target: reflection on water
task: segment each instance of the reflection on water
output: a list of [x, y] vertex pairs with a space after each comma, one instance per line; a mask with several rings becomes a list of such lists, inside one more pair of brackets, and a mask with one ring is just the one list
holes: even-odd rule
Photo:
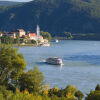
[[60, 65], [60, 73], [62, 70], [63, 65]]
[[[49, 47], [25, 47], [19, 48], [19, 52], [23, 53], [24, 56], [27, 63], [27, 70], [29, 70], [34, 68], [34, 66], [38, 66], [39, 70], [43, 72], [43, 74], [45, 77], [46, 82], [51, 84], [51, 87], [55, 86], [55, 85], [60, 88], [64, 88], [69, 84], [77, 86], [77, 87], [85, 93], [89, 92], [92, 88], [93, 90], [97, 84], [100, 83], [100, 42], [98, 41], [73, 41], [70, 40], [66, 41], [59, 41], [59, 43], [53, 43], [53, 45]], [[45, 61], [48, 57], [60, 57], [63, 61], [64, 65], [62, 66], [58, 66], [46, 64]]]

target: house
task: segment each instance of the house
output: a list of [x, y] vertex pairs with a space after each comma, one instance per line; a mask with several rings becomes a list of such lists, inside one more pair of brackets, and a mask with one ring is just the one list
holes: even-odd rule
[[16, 39], [16, 34], [12, 32], [10, 32], [9, 31], [8, 36], [13, 38]]
[[3, 32], [1, 30], [0, 32], [0, 37], [4, 36], [3, 35]]
[[25, 32], [23, 29], [18, 29], [12, 32], [12, 34], [15, 34], [17, 36], [21, 37], [25, 36], [26, 33]]
[[[29, 33], [28, 36], [31, 40], [33, 40], [37, 41], [37, 34], [35, 33]], [[42, 42], [44, 42], [43, 36], [40, 35], [40, 39], [38, 39]]]
[[37, 36], [36, 33], [29, 33], [28, 36], [31, 40], [37, 40]]
[[9, 32], [3, 32], [3, 35], [1, 36], [8, 36]]

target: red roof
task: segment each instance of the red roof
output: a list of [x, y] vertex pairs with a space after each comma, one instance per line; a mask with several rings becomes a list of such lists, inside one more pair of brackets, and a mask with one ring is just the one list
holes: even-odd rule
[[29, 33], [29, 36], [32, 37], [36, 37], [36, 33]]
[[[36, 37], [38, 35], [35, 33], [29, 33], [29, 37]], [[42, 34], [41, 36], [40, 34], [40, 38], [43, 38]]]
[[44, 37], [40, 35], [40, 38], [42, 38]]

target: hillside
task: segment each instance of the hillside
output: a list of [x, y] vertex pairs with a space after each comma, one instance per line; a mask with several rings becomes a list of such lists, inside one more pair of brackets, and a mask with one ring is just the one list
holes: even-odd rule
[[21, 2], [17, 2], [7, 1], [0, 1], [0, 6], [9, 6], [21, 4]]
[[22, 28], [26, 30], [35, 30], [36, 28], [37, 22], [40, 26], [41, 30], [47, 31], [52, 33], [53, 36], [62, 36], [64, 32], [79, 33], [91, 33], [100, 34], [100, 0], [36, 0], [16, 6], [8, 8], [1, 8], [0, 13], [0, 30], [7, 30], [9, 31], [18, 28]]

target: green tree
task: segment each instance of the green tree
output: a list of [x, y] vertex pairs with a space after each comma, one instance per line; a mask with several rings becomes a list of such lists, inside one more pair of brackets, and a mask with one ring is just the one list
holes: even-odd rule
[[32, 45], [33, 44], [36, 44], [36, 41], [35, 40], [31, 40]]
[[100, 91], [90, 91], [90, 92], [85, 99], [86, 100], [100, 100]]
[[50, 33], [41, 31], [41, 36], [42, 34], [43, 38], [48, 40], [49, 42], [51, 39], [52, 38]]
[[95, 89], [95, 90], [99, 90], [100, 92], [100, 85], [98, 83]]
[[19, 46], [20, 42], [20, 37], [18, 35], [15, 40], [14, 40], [16, 44], [18, 44]]
[[12, 44], [14, 41], [15, 40], [11, 37], [7, 36], [3, 36], [2, 38], [1, 36], [1, 43], [8, 44]]
[[26, 74], [25, 72], [20, 76], [19, 81], [19, 86], [21, 91], [24, 91], [25, 89], [29, 89], [28, 90], [30, 93], [35, 92], [39, 92], [41, 89], [44, 78], [41, 71], [40, 73], [37, 67], [35, 67], [34, 70], [29, 70]]
[[79, 100], [83, 100], [81, 99], [85, 96], [84, 95], [79, 89], [75, 94], [75, 95], [78, 99]]
[[1, 37], [0, 40], [0, 46], [2, 44], [1, 41]]
[[78, 89], [74, 86], [69, 85], [64, 89], [65, 95], [67, 98], [71, 98], [74, 99], [75, 97], [75, 93], [77, 90]]
[[15, 86], [13, 87], [17, 86], [18, 80], [18, 78], [20, 75], [24, 70], [26, 68], [26, 64], [24, 58], [22, 54], [18, 54], [18, 53], [17, 49], [13, 48], [10, 46], [2, 45], [0, 49], [0, 83], [1, 85], [5, 85], [6, 87], [10, 85], [11, 86]]

